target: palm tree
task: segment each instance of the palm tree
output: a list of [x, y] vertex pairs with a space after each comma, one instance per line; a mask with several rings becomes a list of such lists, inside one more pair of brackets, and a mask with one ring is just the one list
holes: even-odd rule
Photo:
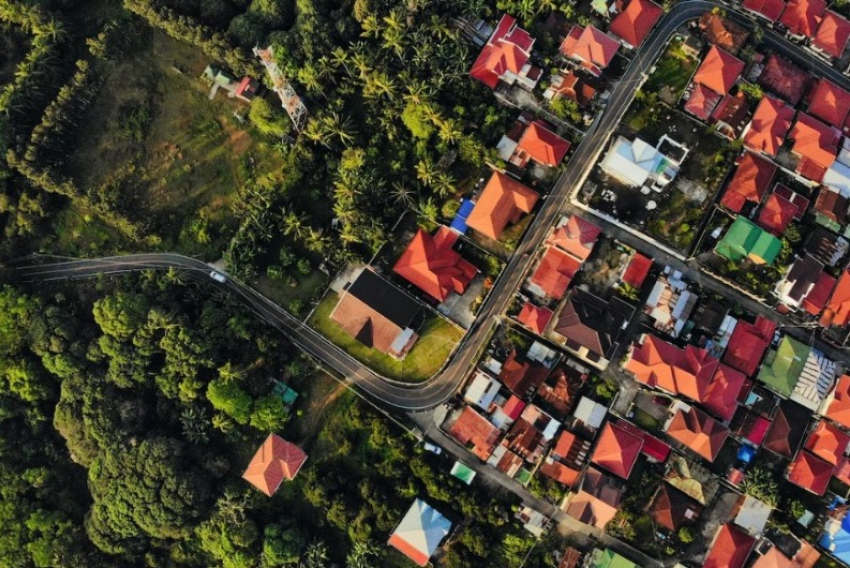
[[229, 361], [218, 369], [219, 379], [225, 382], [233, 382], [240, 381], [245, 378], [245, 371], [235, 366]]
[[322, 119], [322, 123], [324, 131], [328, 138], [336, 137], [344, 146], [350, 145], [354, 140], [354, 132], [352, 120], [348, 117], [342, 117], [335, 111], [325, 115]]
[[361, 24], [362, 30], [361, 37], [373, 37], [377, 38], [380, 33], [380, 23], [376, 15], [368, 15]]
[[338, 68], [341, 67], [345, 70], [348, 75], [351, 76], [350, 70], [348, 67], [348, 63], [350, 60], [348, 52], [342, 47], [336, 47], [331, 53], [331, 63]]
[[226, 415], [222, 413], [216, 413], [212, 418], [212, 423], [213, 427], [221, 431], [226, 435], [232, 434], [235, 430], [235, 424], [231, 418]]
[[55, 43], [63, 41], [67, 34], [62, 24], [54, 19], [51, 19], [35, 27], [35, 33], [49, 38]]
[[442, 197], [446, 197], [455, 190], [455, 180], [448, 174], [444, 172], [437, 172], [437, 173], [432, 184], [432, 188]]
[[331, 241], [330, 237], [324, 233], [322, 229], [315, 230], [317, 229], [310, 228], [306, 240], [306, 245], [309, 250], [322, 254], [324, 254], [330, 245]]
[[414, 192], [407, 186], [400, 182], [393, 183], [391, 194], [394, 202], [401, 205], [406, 208], [411, 207], [414, 203]]
[[346, 568], [372, 568], [376, 565], [370, 559], [377, 557], [379, 553], [379, 549], [371, 542], [365, 542], [359, 541], [354, 543], [354, 547], [346, 558]]
[[323, 541], [318, 540], [309, 544], [306, 548], [300, 564], [304, 568], [324, 568], [327, 566], [328, 556], [328, 552], [327, 547]]
[[424, 218], [435, 223], [438, 219], [439, 215], [439, 211], [436, 205], [430, 197], [428, 199], [420, 201], [418, 211]]
[[430, 185], [433, 181], [437, 171], [436, 165], [428, 158], [424, 158], [417, 163], [416, 170], [417, 179], [426, 185]]
[[462, 134], [460, 131], [455, 121], [451, 119], [447, 119], [439, 123], [439, 135], [442, 141], [448, 144], [455, 143]]
[[183, 411], [180, 418], [184, 437], [190, 442], [194, 444], [205, 444], [209, 442], [209, 437], [208, 428], [209, 420], [205, 410], [202, 408], [189, 407]]
[[299, 238], [303, 236], [304, 228], [304, 221], [303, 217], [293, 210], [289, 210], [283, 217], [283, 231], [286, 236], [292, 235]]

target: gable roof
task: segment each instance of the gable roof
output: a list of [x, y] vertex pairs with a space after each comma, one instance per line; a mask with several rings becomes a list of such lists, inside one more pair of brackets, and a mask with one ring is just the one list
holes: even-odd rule
[[737, 53], [746, 41], [748, 34], [746, 30], [729, 19], [713, 12], [707, 10], [699, 19], [698, 25], [700, 29], [705, 35], [709, 42], [718, 46], [730, 52]]
[[547, 242], [569, 253], [580, 260], [584, 261], [589, 257], [602, 230], [593, 223], [575, 214], [570, 217], [566, 223], [555, 230]]
[[582, 263], [570, 255], [554, 247], [548, 247], [531, 278], [530, 282], [541, 290], [545, 296], [552, 298], [559, 299], [563, 297], [573, 278], [580, 269]]
[[589, 467], [586, 471], [582, 485], [578, 493], [572, 497], [566, 510], [566, 514], [584, 523], [603, 529], [615, 517], [618, 510], [622, 494], [615, 482], [611, 478], [595, 468]]
[[307, 459], [307, 455], [297, 446], [272, 433], [266, 439], [256, 452], [242, 476], [247, 481], [268, 496], [273, 495], [284, 480], [293, 480]]
[[744, 0], [743, 7], [748, 10], [758, 13], [767, 19], [775, 22], [779, 19], [786, 5], [785, 0]]
[[748, 376], [752, 376], [756, 371], [766, 350], [772, 341], [776, 326], [769, 320], [761, 316], [757, 316], [754, 325], [742, 320], [738, 321], [733, 331], [722, 359], [724, 363]]
[[789, 459], [793, 457], [805, 435], [810, 413], [794, 402], [783, 400], [780, 404], [763, 442], [762, 447]]
[[813, 45], [832, 57], [839, 58], [843, 53], [850, 38], [850, 21], [832, 11], [828, 10], [824, 14], [816, 33], [812, 41]]
[[772, 264], [781, 250], [781, 242], [775, 237], [754, 224], [742, 216], [738, 216], [723, 237], [717, 244], [714, 249], [716, 253], [730, 260], [737, 262], [745, 258], [760, 264]]
[[838, 128], [842, 128], [850, 110], [850, 93], [826, 79], [820, 79], [811, 97], [811, 102], [809, 103], [808, 112], [812, 115], [822, 120], [827, 124]]
[[828, 405], [823, 415], [846, 428], [850, 428], [850, 375], [844, 374], [838, 380], [830, 397]]
[[778, 99], [765, 95], [759, 103], [744, 137], [744, 144], [749, 148], [775, 157], [790, 129], [795, 110]]
[[830, 422], [821, 420], [812, 431], [805, 444], [805, 448], [813, 454], [834, 466], [836, 466], [850, 443], [850, 436]]
[[721, 95], [727, 94], [743, 72], [745, 63], [719, 47], [713, 44], [695, 74], [693, 80], [695, 84], [704, 86]]
[[597, 445], [591, 458], [591, 462], [624, 479], [628, 479], [640, 453], [644, 440], [609, 421], [605, 426], [598, 440]]
[[772, 54], [768, 58], [758, 79], [758, 83], [794, 106], [800, 102], [811, 78], [807, 72], [787, 60]]
[[598, 357], [609, 358], [624, 324], [629, 321], [635, 309], [616, 298], [607, 301], [576, 287], [571, 293], [561, 312], [553, 330], [571, 342], [579, 345]]
[[649, 0], [630, 0], [626, 8], [615, 17], [609, 28], [610, 32], [623, 40], [635, 49], [640, 46], [663, 13], [662, 7]]
[[487, 460], [492, 453], [500, 434], [499, 429], [476, 411], [470, 406], [464, 406], [459, 416], [453, 425], [449, 428], [448, 433], [456, 440], [464, 446], [472, 445], [472, 452], [482, 460]]
[[825, 306], [837, 280], [824, 270], [820, 274], [815, 285], [807, 295], [802, 304], [802, 308], [810, 314], [816, 316], [820, 314]]
[[736, 213], [740, 212], [745, 202], [760, 203], [777, 170], [777, 166], [770, 162], [750, 152], [744, 152], [736, 170], [727, 187], [720, 204]]
[[707, 121], [723, 97], [723, 95], [714, 91], [705, 85], [695, 84], [683, 109], [702, 120]]
[[518, 27], [514, 18], [508, 15], [503, 15], [495, 30], [485, 45], [471, 68], [470, 75], [481, 82], [493, 89], [497, 86], [501, 77], [508, 71], [518, 75], [528, 61], [534, 41], [526, 31]]
[[692, 515], [700, 514], [702, 507], [698, 503], [682, 492], [667, 483], [661, 483], [658, 488], [649, 507], [649, 515], [661, 526], [671, 531], [676, 531], [684, 522], [695, 519]]
[[575, 25], [561, 45], [561, 52], [566, 56], [578, 59], [601, 69], [607, 67], [613, 59], [620, 45], [617, 41], [595, 27], [591, 25], [584, 28]]
[[547, 128], [542, 121], [536, 120], [528, 124], [517, 145], [516, 151], [523, 153], [538, 164], [554, 167], [560, 164], [570, 147], [570, 143]]
[[513, 350], [503, 364], [499, 377], [503, 384], [519, 397], [525, 397], [531, 391], [537, 389], [546, 377], [548, 373], [548, 369], [541, 365], [527, 361], [519, 361], [517, 351]]
[[729, 435], [729, 429], [695, 407], [691, 407], [686, 411], [680, 408], [667, 425], [666, 434], [676, 440], [710, 462], [713, 462]]
[[755, 543], [755, 539], [730, 523], [727, 523], [719, 527], [703, 564], [703, 568], [743, 568], [745, 562]]
[[441, 226], [433, 237], [420, 228], [393, 268], [393, 272], [406, 279], [431, 297], [440, 302], [445, 301], [451, 292], [462, 295], [479, 270], [452, 248], [459, 236], [447, 227]]
[[832, 465], [820, 458], [815, 456], [807, 451], [804, 450], [799, 452], [793, 462], [791, 462], [788, 473], [788, 481], [817, 495], [823, 495], [827, 488], [834, 469]]
[[759, 214], [757, 221], [760, 226], [778, 237], [782, 235], [790, 222], [794, 219], [798, 209], [796, 205], [784, 197], [774, 192], [768, 197]]
[[553, 313], [550, 309], [537, 306], [527, 301], [526, 300], [516, 319], [522, 324], [533, 331], [538, 334], [542, 334], [548, 324], [551, 320]]
[[828, 326], [844, 326], [850, 323], [850, 270], [844, 270], [841, 274], [826, 306], [822, 317], [820, 321], [821, 325]]
[[812, 546], [805, 541], [797, 541], [795, 538], [791, 540], [794, 544], [796, 552], [791, 552], [794, 558], [789, 558], [785, 551], [781, 550], [779, 546], [774, 545], [765, 553], [757, 557], [756, 561], [751, 566], [751, 568], [812, 568], [820, 557], [820, 553], [815, 550]]
[[825, 0], [789, 0], [788, 4], [783, 12], [779, 22], [786, 27], [791, 34], [802, 36], [813, 37], [817, 28], [826, 9], [826, 4]]
[[838, 192], [826, 187], [822, 187], [819, 193], [815, 205], [815, 211], [819, 214], [841, 225], [846, 224], [848, 219], [848, 200]]
[[797, 172], [809, 179], [816, 181], [822, 180], [827, 169], [834, 163], [838, 151], [836, 144], [840, 136], [839, 132], [816, 119], [804, 113], [799, 113], [796, 122], [790, 132], [789, 136], [793, 141], [792, 152], [800, 156], [801, 160], [797, 167]]
[[449, 534], [452, 525], [450, 521], [428, 504], [420, 499], [416, 499], [390, 537], [388, 543], [420, 566], [426, 566], [442, 540]]
[[498, 239], [509, 223], [517, 221], [523, 213], [531, 213], [540, 195], [519, 182], [499, 172], [494, 172], [478, 199], [472, 211], [466, 221], [467, 225], [482, 234], [493, 239]]

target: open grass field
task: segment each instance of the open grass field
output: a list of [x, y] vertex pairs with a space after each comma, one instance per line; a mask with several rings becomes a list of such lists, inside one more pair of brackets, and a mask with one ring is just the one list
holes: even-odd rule
[[134, 220], [150, 224], [154, 233], [162, 237], [164, 247], [213, 260], [219, 259], [237, 223], [232, 207], [238, 188], [256, 179], [275, 179], [281, 175], [281, 162], [273, 140], [265, 139], [235, 118], [234, 114], [247, 115], [248, 105], [231, 99], [221, 90], [212, 101], [208, 99], [209, 87], [200, 77], [208, 62], [200, 51], [157, 32], [152, 32], [133, 53], [114, 63], [104, 86], [79, 130], [75, 153], [70, 159], [71, 173], [79, 184], [116, 197], [123, 211]]
[[309, 324], [337, 345], [378, 373], [389, 378], [410, 382], [420, 382], [432, 376], [439, 370], [463, 335], [462, 331], [438, 317], [432, 316], [425, 323], [420, 331], [420, 337], [407, 357], [400, 361], [363, 345], [347, 334], [328, 318], [338, 302], [338, 294], [330, 292], [316, 308], [309, 320]]
[[11, 81], [14, 77], [15, 70], [19, 62], [25, 57], [30, 45], [29, 37], [18, 28], [13, 26], [7, 26], [5, 27], [0, 27], [0, 85], [3, 85]]

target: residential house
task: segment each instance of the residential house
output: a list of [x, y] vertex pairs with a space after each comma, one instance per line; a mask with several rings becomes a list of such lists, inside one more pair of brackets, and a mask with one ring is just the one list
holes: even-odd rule
[[815, 412], [832, 389], [835, 379], [835, 364], [824, 356], [821, 352], [793, 339], [786, 334], [775, 349], [770, 350], [758, 374], [758, 380], [782, 396], [788, 397]]
[[618, 424], [608, 421], [598, 439], [596, 447], [591, 458], [592, 463], [623, 479], [628, 479], [640, 453], [644, 440], [622, 428]]
[[447, 433], [477, 456], [480, 460], [487, 460], [492, 453], [500, 436], [500, 432], [498, 428], [470, 406], [464, 406], [459, 415], [448, 429]]
[[807, 254], [801, 258], [798, 258], [776, 285], [775, 294], [783, 306], [792, 310], [802, 309], [814, 316], [819, 315], [825, 304], [835, 284], [835, 279], [824, 271], [824, 264], [811, 255]]
[[781, 243], [776, 237], [765, 231], [743, 217], [738, 216], [724, 236], [717, 244], [714, 250], [717, 254], [734, 262], [738, 262], [742, 260], [747, 259], [757, 264], [763, 264], [772, 265], [782, 248]]
[[625, 8], [612, 21], [608, 31], [613, 35], [618, 38], [625, 47], [632, 49], [639, 47], [663, 14], [663, 9], [657, 4], [649, 0], [630, 0]]
[[530, 90], [535, 87], [542, 73], [540, 69], [530, 64], [529, 60], [535, 40], [524, 30], [518, 26], [515, 18], [508, 15], [503, 15], [496, 28], [474, 63], [470, 72], [471, 76], [492, 89], [496, 89], [500, 82], [510, 85], [518, 84], [522, 87]]
[[561, 53], [578, 64], [590, 73], [596, 76], [600, 76], [605, 68], [611, 63], [621, 45], [613, 38], [591, 25], [584, 28], [576, 24], [570, 31], [560, 46]]
[[780, 237], [783, 235], [787, 227], [794, 219], [798, 214], [799, 207], [790, 200], [773, 190], [768, 197], [762, 207], [756, 220], [757, 224], [768, 231], [775, 236]]
[[607, 406], [601, 404], [585, 396], [582, 396], [573, 414], [574, 418], [583, 426], [593, 431], [598, 430], [602, 425], [607, 414], [608, 410]]
[[735, 94], [729, 94], [723, 97], [712, 113], [710, 118], [717, 133], [731, 140], [738, 140], [742, 135], [745, 127], [748, 123], [750, 110], [750, 106], [747, 98], [743, 91], [738, 90]]
[[785, 0], [744, 0], [742, 5], [743, 9], [759, 17], [763, 18], [772, 24], [779, 20], [786, 5]]
[[586, 561], [585, 568], [640, 568], [638, 565], [608, 548], [604, 550], [597, 548], [592, 552], [590, 557]]
[[[763, 540], [756, 548], [757, 556], [750, 568], [813, 568], [821, 556], [816, 549], [804, 540], [799, 540], [791, 534], [772, 537], [782, 545]], [[770, 547], [765, 550], [769, 543]]]
[[517, 321], [535, 333], [540, 334], [544, 333], [546, 328], [553, 317], [553, 313], [550, 309], [537, 306], [526, 300], [517, 316]]
[[206, 68], [204, 72], [204, 77], [213, 84], [213, 90], [221, 89], [226, 90], [229, 98], [236, 98], [242, 101], [250, 104], [259, 92], [260, 84], [256, 79], [245, 75], [241, 80], [237, 80], [231, 73], [215, 64], [211, 63]]
[[531, 293], [540, 298], [552, 298], [558, 300], [563, 298], [572, 280], [581, 268], [583, 262], [555, 247], [547, 247], [536, 269], [529, 279], [527, 288]]
[[578, 481], [583, 467], [590, 452], [591, 443], [578, 437], [569, 431], [562, 431], [554, 447], [549, 453], [540, 467], [540, 473], [555, 480], [569, 488], [573, 487]]
[[657, 437], [650, 434], [645, 430], [623, 419], [616, 420], [616, 425], [622, 429], [643, 440], [643, 444], [641, 448], [640, 453], [646, 457], [649, 462], [654, 463], [665, 463], [671, 454], [671, 449], [670, 445], [662, 441]]
[[568, 360], [554, 368], [539, 387], [534, 399], [535, 404], [544, 409], [558, 421], [565, 421], [574, 409], [578, 402], [577, 395], [581, 387], [589, 377], [589, 370], [572, 361]]
[[814, 455], [834, 466], [838, 466], [839, 462], [842, 460], [850, 442], [850, 436], [833, 423], [828, 421], [820, 420], [812, 430], [804, 446], [805, 450], [809, 451]]
[[688, 154], [688, 148], [664, 135], [654, 148], [638, 137], [631, 141], [621, 136], [616, 139], [600, 164], [602, 171], [622, 183], [630, 187], [650, 186], [654, 191], [659, 192], [677, 176], [681, 164]]
[[499, 145], [500, 156], [510, 163], [520, 168], [526, 168], [531, 161], [545, 167], [555, 167], [560, 164], [570, 147], [570, 143], [553, 132], [547, 124], [540, 120], [533, 120], [527, 124], [516, 142], [512, 141], [511, 136], [504, 136]]
[[508, 225], [519, 221], [523, 215], [531, 212], [539, 198], [539, 194], [517, 181], [500, 172], [494, 172], [490, 179], [484, 188], [466, 222], [467, 226], [488, 237], [497, 241]]
[[691, 459], [678, 454], [673, 454], [667, 466], [664, 481], [685, 494], [704, 507], [712, 503], [720, 488], [718, 477], [695, 461]]
[[834, 466], [822, 459], [805, 450], [798, 452], [796, 457], [789, 466], [787, 473], [787, 477], [788, 481], [821, 497], [826, 491], [834, 470]]
[[421, 499], [415, 499], [411, 506], [389, 538], [388, 544], [395, 548], [419, 566], [427, 566], [440, 544], [450, 533], [452, 526], [451, 522], [435, 509]]
[[349, 335], [364, 345], [399, 359], [406, 356], [418, 338], [415, 328], [421, 323], [422, 308], [417, 302], [401, 290], [371, 270], [365, 268], [355, 280], [342, 292], [338, 303], [330, 315], [330, 319], [337, 324]]
[[832, 564], [835, 558], [845, 565], [850, 565], [850, 517], [850, 507], [844, 505], [836, 507], [834, 510], [828, 512], [828, 517], [824, 525], [824, 530], [820, 537], [818, 542], [822, 548], [831, 558], [825, 559], [827, 563]]
[[773, 322], [762, 316], [757, 316], [755, 322], [751, 324], [743, 320], [738, 320], [722, 359], [724, 363], [748, 376], [753, 376], [756, 372], [765, 352], [772, 342], [776, 327]]
[[845, 126], [845, 122], [850, 111], [850, 93], [829, 80], [821, 78], [817, 83], [811, 95], [808, 107], [808, 114], [821, 120], [826, 124], [842, 130]]
[[728, 52], [735, 54], [742, 48], [747, 39], [749, 34], [746, 30], [729, 19], [711, 11], [707, 11], [699, 18], [698, 23], [699, 29], [705, 36], [708, 42], [719, 47]]
[[823, 187], [818, 194], [814, 207], [816, 218], [818, 223], [834, 231], [840, 231], [847, 225], [850, 220], [847, 213], [850, 209], [850, 201], [839, 192], [835, 191], [828, 187]]
[[801, 40], [808, 38], [813, 38], [826, 10], [827, 4], [825, 0], [789, 0], [787, 5], [778, 22], [787, 28], [787, 34], [793, 38]]
[[568, 218], [562, 218], [546, 242], [557, 247], [583, 262], [589, 257], [601, 233], [601, 229], [591, 222], [577, 215], [573, 215]]
[[689, 112], [702, 120], [708, 120], [717, 105], [724, 96], [728, 94], [737, 81], [744, 69], [745, 63], [713, 44], [693, 77], [691, 90], [685, 108]]
[[252, 458], [242, 477], [267, 496], [272, 496], [284, 480], [290, 481], [294, 479], [306, 461], [308, 457], [300, 447], [272, 433], [266, 439]]
[[472, 380], [464, 393], [464, 401], [469, 404], [476, 406], [484, 412], [489, 412], [495, 399], [502, 387], [501, 383], [489, 375], [486, 371], [477, 369]]
[[445, 226], [440, 226], [433, 237], [420, 228], [393, 268], [394, 272], [421, 290], [431, 298], [439, 302], [444, 302], [451, 293], [463, 294], [479, 270], [471, 263], [463, 258], [454, 248], [459, 237], [457, 233]]
[[585, 472], [580, 490], [573, 496], [569, 498], [565, 511], [567, 515], [581, 522], [603, 530], [608, 523], [613, 520], [617, 513], [622, 499], [622, 491], [618, 483], [611, 477], [590, 466]]
[[738, 527], [742, 529], [748, 534], [754, 537], [759, 537], [763, 533], [772, 513], [773, 509], [770, 505], [751, 495], [740, 495], [733, 509], [733, 523]]
[[672, 415], [665, 425], [664, 429], [668, 436], [678, 442], [709, 462], [714, 462], [729, 434], [728, 428], [696, 408], [680, 402], [676, 401], [671, 409]]
[[675, 532], [686, 523], [697, 521], [704, 508], [687, 495], [667, 483], [661, 483], [655, 493], [648, 507], [649, 516], [660, 526], [671, 532]]
[[499, 378], [504, 385], [512, 392], [521, 398], [526, 398], [536, 390], [544, 380], [550, 371], [542, 365], [526, 360], [522, 360], [515, 349], [509, 355], [505, 362], [503, 363], [499, 374]]
[[743, 568], [746, 561], [755, 544], [755, 539], [734, 525], [727, 523], [719, 527], [712, 541], [702, 566], [704, 568]]
[[790, 130], [795, 110], [778, 99], [765, 95], [759, 103], [749, 125], [744, 129], [743, 136], [744, 145], [752, 151], [762, 153], [772, 157], [776, 157]]
[[773, 54], [768, 57], [757, 82], [767, 90], [777, 95], [792, 106], [797, 106], [807, 91], [808, 84], [812, 78], [810, 74], [787, 60]]
[[[825, 265], [834, 268], [843, 265], [842, 261], [850, 250], [850, 243], [846, 238], [836, 235], [832, 232], [821, 226], [816, 226], [811, 232], [805, 242], [804, 246], [807, 253], [813, 256]], [[827, 291], [827, 297], [824, 302], [827, 300], [832, 288]]]
[[637, 290], [641, 289], [653, 265], [653, 260], [639, 253], [635, 252], [625, 267], [620, 279], [621, 282]]
[[850, 375], [845, 374], [838, 380], [834, 389], [824, 401], [819, 412], [820, 414], [836, 423], [844, 428], [850, 429]]
[[806, 434], [810, 413], [800, 405], [788, 400], [783, 400], [779, 404], [769, 429], [762, 444], [762, 447], [783, 457], [789, 459], [793, 458]]
[[822, 182], [827, 171], [836, 160], [841, 131], [837, 129], [826, 125], [814, 118], [804, 113], [799, 113], [796, 122], [788, 135], [793, 142], [791, 153], [799, 159], [796, 171], [805, 178], [817, 182]]
[[582, 78], [574, 72], [560, 73], [553, 76], [551, 83], [542, 96], [547, 100], [556, 100], [562, 97], [575, 102], [581, 107], [587, 107], [597, 94], [597, 90]]
[[850, 270], [844, 270], [841, 274], [820, 319], [820, 324], [825, 327], [833, 326], [838, 327], [843, 327], [850, 323]]
[[737, 168], [727, 186], [720, 203], [729, 210], [739, 214], [747, 202], [757, 205], [761, 202], [777, 171], [777, 167], [773, 163], [745, 150], [739, 158]]
[[823, 17], [811, 42], [810, 48], [829, 59], [839, 59], [842, 55], [850, 38], [850, 21], [831, 10], [824, 11]]
[[736, 412], [729, 426], [731, 434], [735, 436], [740, 440], [744, 441], [756, 448], [760, 447], [764, 440], [771, 423], [769, 418], [746, 406], [740, 406]]

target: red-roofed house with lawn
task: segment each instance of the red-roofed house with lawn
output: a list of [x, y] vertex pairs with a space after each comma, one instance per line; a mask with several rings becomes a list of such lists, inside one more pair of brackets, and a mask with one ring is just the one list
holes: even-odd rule
[[793, 64], [787, 60], [775, 55], [770, 55], [758, 79], [758, 83], [766, 89], [776, 94], [793, 106], [797, 105], [802, 99], [811, 78], [808, 72]]
[[759, 204], [773, 179], [777, 170], [777, 166], [770, 162], [750, 152], [744, 152], [739, 162], [738, 166], [725, 191], [721, 200], [721, 205], [736, 213], [740, 213], [745, 203]]
[[728, 523], [719, 527], [706, 556], [702, 568], [743, 568], [747, 558], [755, 544], [755, 539], [733, 524]]
[[498, 240], [502, 233], [509, 224], [518, 222], [522, 215], [531, 212], [540, 195], [518, 181], [499, 172], [494, 172], [478, 199], [466, 222], [467, 226], [492, 239]]
[[814, 455], [834, 466], [836, 466], [850, 443], [850, 436], [832, 423], [825, 421], [820, 421], [810, 434], [805, 444], [805, 449], [809, 451]]
[[554, 247], [548, 247], [536, 270], [529, 280], [529, 288], [538, 296], [558, 299], [562, 299], [574, 276], [581, 268], [581, 262], [570, 255]]
[[593, 75], [599, 76], [602, 72], [612, 61], [620, 45], [616, 40], [591, 25], [584, 28], [575, 24], [559, 48], [561, 53], [578, 63]]
[[788, 470], [787, 477], [788, 481], [813, 493], [822, 496], [825, 492], [828, 486], [834, 470], [834, 466], [804, 450], [798, 453], [796, 457], [791, 463]]
[[550, 237], [547, 242], [570, 254], [576, 258], [582, 261], [586, 260], [590, 255], [601, 232], [601, 229], [591, 222], [584, 219], [576, 215], [572, 215], [566, 223], [557, 227]]
[[793, 140], [792, 153], [800, 159], [796, 171], [807, 179], [819, 182], [823, 179], [827, 169], [834, 163], [838, 152], [837, 144], [840, 138], [840, 132], [833, 128], [804, 113], [799, 113], [797, 121], [791, 130], [789, 136]]
[[429, 296], [439, 302], [445, 301], [451, 293], [463, 294], [478, 271], [476, 267], [462, 257], [453, 247], [459, 235], [447, 227], [441, 226], [433, 237], [420, 228], [393, 268], [394, 272], [417, 287]]
[[756, 152], [760, 152], [772, 157], [776, 156], [786, 137], [791, 127], [792, 120], [794, 116], [794, 109], [788, 106], [778, 99], [765, 95], [758, 105], [751, 121], [744, 131], [743, 138], [746, 147]]
[[638, 48], [663, 14], [663, 10], [660, 6], [649, 0], [630, 0], [626, 8], [615, 17], [610, 26], [609, 32], [620, 39], [625, 46], [631, 48]]
[[511, 84], [518, 82], [527, 88], [533, 89], [542, 72], [528, 63], [535, 40], [524, 30], [518, 27], [515, 18], [508, 15], [504, 15], [473, 65], [469, 75], [491, 88], [495, 89], [501, 81]]
[[754, 376], [765, 352], [772, 341], [776, 328], [775, 324], [762, 316], [757, 316], [754, 325], [742, 320], [738, 320], [722, 359], [724, 363], [748, 376]]
[[543, 166], [554, 167], [560, 164], [570, 147], [570, 143], [553, 132], [541, 120], [535, 120], [528, 124], [520, 138], [509, 161], [520, 168], [526, 168], [530, 160]]
[[798, 209], [796, 205], [787, 199], [775, 193], [771, 193], [761, 210], [757, 219], [757, 224], [773, 234], [774, 236], [781, 237], [787, 227], [796, 215]]
[[809, 114], [822, 120], [828, 125], [831, 125], [837, 128], [843, 128], [847, 115], [850, 110], [850, 93], [839, 87], [827, 79], [820, 79], [811, 96], [808, 109]]
[[776, 22], [780, 17], [786, 5], [785, 0], [744, 0], [742, 7], [746, 10], [771, 22]]
[[695, 407], [690, 407], [682, 403], [678, 403], [679, 407], [668, 421], [665, 428], [667, 435], [709, 462], [713, 462], [719, 453], [729, 434], [729, 429]]
[[294, 444], [283, 439], [275, 434], [270, 434], [255, 454], [242, 476], [247, 481], [268, 496], [272, 496], [284, 480], [293, 480], [307, 459], [306, 455], [303, 450]]
[[590, 461], [623, 479], [628, 479], [640, 453], [643, 443], [641, 438], [623, 429], [609, 421], [605, 426], [599, 438], [593, 454]]
[[837, 382], [834, 389], [825, 400], [821, 409], [821, 414], [845, 428], [850, 428], [850, 375], [844, 374]]
[[826, 9], [827, 5], [825, 0], [789, 0], [789, 1], [779, 21], [782, 25], [786, 27], [790, 36], [800, 39], [814, 37], [816, 31]]
[[829, 58], [833, 58], [837, 59], [841, 57], [850, 38], [850, 21], [832, 11], [826, 11], [814, 37], [811, 44], [812, 49], [817, 51]]
[[622, 282], [636, 289], [640, 289], [653, 265], [653, 260], [639, 253], [635, 253], [632, 257], [627, 265], [621, 277]]
[[538, 306], [526, 301], [519, 313], [517, 319], [520, 323], [532, 331], [538, 334], [542, 334], [551, 320], [553, 315], [552, 310]]
[[844, 270], [840, 276], [821, 317], [820, 322], [821, 326], [846, 326], [850, 321], [850, 271]]

